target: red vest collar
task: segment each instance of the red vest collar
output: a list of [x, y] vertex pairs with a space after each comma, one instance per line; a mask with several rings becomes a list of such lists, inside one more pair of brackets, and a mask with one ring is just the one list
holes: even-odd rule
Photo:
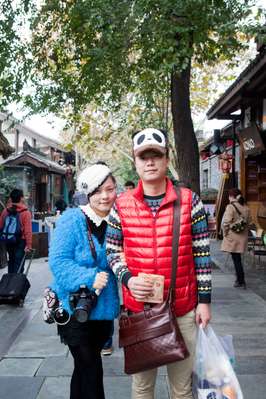
[[[166, 177], [166, 194], [161, 204], [161, 206], [162, 206], [171, 202], [173, 202], [177, 199], [177, 195], [172, 183], [170, 179]], [[143, 184], [141, 180], [138, 183], [137, 187], [134, 189], [132, 195], [133, 193], [134, 198], [141, 202], [143, 202], [144, 198]]]

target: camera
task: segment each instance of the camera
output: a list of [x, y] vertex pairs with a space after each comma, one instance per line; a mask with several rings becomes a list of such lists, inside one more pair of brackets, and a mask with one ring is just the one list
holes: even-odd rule
[[68, 323], [70, 319], [70, 317], [69, 313], [65, 310], [64, 310], [61, 302], [58, 298], [56, 292], [53, 291], [50, 287], [46, 287], [44, 291], [43, 304], [42, 310], [43, 312], [43, 318], [46, 323], [51, 324], [55, 322], [56, 323], [60, 325], [64, 325]]
[[81, 285], [79, 291], [76, 292], [70, 295], [70, 304], [72, 307], [74, 316], [78, 322], [83, 323], [87, 321], [91, 312], [92, 309], [96, 306], [97, 300], [97, 296], [95, 292], [90, 290], [85, 286], [87, 285]]

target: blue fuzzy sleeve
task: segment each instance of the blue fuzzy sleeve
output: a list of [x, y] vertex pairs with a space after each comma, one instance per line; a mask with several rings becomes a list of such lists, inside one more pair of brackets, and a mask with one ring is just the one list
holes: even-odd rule
[[68, 210], [59, 219], [53, 233], [49, 251], [49, 265], [53, 275], [57, 287], [62, 291], [69, 292], [76, 292], [82, 284], [86, 284], [90, 289], [94, 282], [97, 271], [97, 267], [93, 267], [93, 259], [90, 255], [81, 265], [76, 259], [77, 246], [82, 251], [88, 246], [83, 218], [78, 216], [78, 210]]

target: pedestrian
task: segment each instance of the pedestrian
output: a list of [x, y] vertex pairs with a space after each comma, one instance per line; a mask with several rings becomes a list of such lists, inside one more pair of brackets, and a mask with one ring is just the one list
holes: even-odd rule
[[[246, 284], [244, 271], [241, 258], [241, 254], [244, 253], [247, 248], [248, 242], [248, 234], [249, 226], [251, 222], [251, 217], [250, 210], [246, 204], [244, 199], [240, 190], [236, 188], [233, 188], [228, 191], [229, 197], [229, 203], [226, 208], [225, 212], [223, 216], [222, 221], [223, 240], [221, 246], [221, 250], [227, 252], [231, 254], [235, 270], [236, 278], [234, 285], [234, 287], [239, 288], [239, 287], [246, 288]], [[234, 223], [238, 222], [240, 218], [243, 218], [245, 222], [245, 227], [242, 232], [237, 232], [233, 231], [232, 227]]]
[[[62, 342], [68, 346], [74, 360], [74, 368], [71, 380], [70, 391], [70, 399], [104, 399], [103, 374], [101, 352], [104, 344], [110, 335], [113, 320], [117, 317], [119, 310], [119, 300], [116, 280], [112, 270], [108, 267], [106, 254], [105, 239], [107, 224], [107, 217], [116, 197], [116, 182], [109, 168], [102, 164], [94, 164], [83, 171], [78, 178], [78, 187], [85, 186], [88, 199], [88, 205], [67, 209], [57, 221], [50, 247], [49, 256], [49, 264], [53, 275], [54, 281], [50, 288], [56, 293], [61, 304], [63, 314], [69, 316], [62, 325], [58, 325], [58, 332]], [[85, 311], [85, 319], [80, 319], [80, 313]]]
[[125, 182], [124, 187], [126, 191], [129, 190], [133, 190], [135, 187], [135, 183], [132, 181], [129, 180]]
[[[7, 207], [2, 212], [0, 218], [0, 239], [6, 243], [6, 248], [8, 255], [8, 273], [17, 273], [22, 262], [24, 255], [32, 250], [32, 220], [31, 213], [25, 204], [23, 191], [19, 189], [15, 188], [10, 193]], [[19, 272], [23, 273], [24, 269], [24, 264]]]
[[67, 205], [63, 198], [61, 196], [55, 203], [55, 208], [57, 213], [59, 211], [61, 215], [66, 209], [67, 207]]
[[[158, 129], [148, 128], [134, 134], [132, 138], [134, 163], [140, 179], [138, 185], [134, 190], [125, 192], [119, 196], [110, 214], [107, 236], [107, 251], [108, 261], [117, 278], [122, 284], [124, 306], [133, 314], [143, 310], [145, 299], [152, 293], [153, 285], [137, 275], [142, 272], [161, 275], [165, 276], [164, 299], [166, 299], [170, 283], [171, 269], [173, 208], [177, 195], [172, 183], [166, 175], [169, 161], [169, 146], [167, 133]], [[176, 299], [174, 308], [180, 328], [190, 353], [189, 357], [185, 360], [167, 365], [167, 369], [172, 399], [192, 399], [191, 381], [196, 339], [196, 324], [202, 323], [205, 327], [210, 320], [211, 280], [209, 241], [204, 207], [199, 197], [188, 188], [180, 187], [180, 193], [181, 221], [178, 264], [176, 282]], [[133, 374], [132, 399], [153, 399], [157, 368], [135, 374]]]
[[101, 353], [104, 356], [108, 356], [112, 355], [113, 351], [113, 342], [114, 326], [114, 322], [113, 320], [109, 336], [108, 337], [103, 346]]

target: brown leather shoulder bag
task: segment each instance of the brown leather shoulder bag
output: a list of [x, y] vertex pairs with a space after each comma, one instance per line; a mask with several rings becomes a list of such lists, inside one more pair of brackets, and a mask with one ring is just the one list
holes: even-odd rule
[[125, 373], [131, 374], [155, 368], [187, 358], [189, 353], [178, 325], [174, 310], [175, 289], [176, 279], [180, 225], [180, 189], [176, 188], [178, 199], [174, 203], [173, 237], [172, 244], [172, 266], [171, 281], [167, 298], [163, 303], [154, 305], [144, 304], [144, 311], [137, 313], [130, 314], [124, 309], [121, 314], [119, 321], [119, 346], [124, 348], [125, 364]]

